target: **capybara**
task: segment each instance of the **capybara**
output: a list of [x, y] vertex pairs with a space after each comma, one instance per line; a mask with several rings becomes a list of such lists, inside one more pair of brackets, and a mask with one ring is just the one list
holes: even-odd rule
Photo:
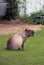
[[23, 51], [24, 47], [24, 43], [28, 37], [33, 36], [34, 35], [34, 31], [32, 30], [25, 29], [24, 31], [14, 35], [12, 37], [11, 36], [7, 42], [7, 50], [17, 50], [22, 48]]

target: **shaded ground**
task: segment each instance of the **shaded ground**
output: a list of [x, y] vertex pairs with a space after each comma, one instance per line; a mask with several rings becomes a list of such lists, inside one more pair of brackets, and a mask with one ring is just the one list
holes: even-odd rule
[[6, 21], [8, 22], [4, 21], [0, 21], [0, 34], [9, 34], [16, 33], [20, 31], [26, 29], [24, 28], [30, 29], [36, 31], [39, 29], [41, 29], [39, 28], [43, 25], [31, 25], [24, 23], [18, 22], [20, 21], [16, 21], [12, 20], [14, 21]]

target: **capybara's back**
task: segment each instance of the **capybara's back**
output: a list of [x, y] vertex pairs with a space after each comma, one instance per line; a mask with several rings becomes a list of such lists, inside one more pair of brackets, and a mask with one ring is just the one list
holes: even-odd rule
[[12, 50], [16, 50], [21, 47], [23, 40], [23, 38], [22, 37], [18, 35], [14, 35], [13, 37], [8, 40], [7, 45], [7, 49]]

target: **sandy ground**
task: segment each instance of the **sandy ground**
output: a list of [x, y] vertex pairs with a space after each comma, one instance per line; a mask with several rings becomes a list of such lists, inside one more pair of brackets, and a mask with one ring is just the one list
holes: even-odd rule
[[[2, 23], [4, 24], [0, 23], [0, 34], [11, 34], [16, 33], [25, 29], [25, 28], [30, 29], [35, 31], [40, 30], [42, 29], [39, 29], [43, 26], [41, 25], [31, 25], [24, 23], [26, 24], [22, 23], [16, 22], [13, 21], [12, 23], [8, 22], [10, 23]], [[6, 21], [5, 20], [5, 22], [6, 22]]]

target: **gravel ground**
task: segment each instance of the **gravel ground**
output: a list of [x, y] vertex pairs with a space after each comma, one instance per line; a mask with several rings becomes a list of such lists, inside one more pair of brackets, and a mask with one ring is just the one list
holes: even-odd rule
[[13, 21], [12, 20], [10, 24], [9, 20], [7, 24], [6, 21], [1, 21], [4, 23], [0, 23], [0, 34], [11, 34], [16, 33], [25, 29], [25, 28], [30, 29], [35, 31], [40, 30], [42, 29], [39, 29], [43, 26], [41, 25], [31, 25], [24, 23], [17, 22]]

